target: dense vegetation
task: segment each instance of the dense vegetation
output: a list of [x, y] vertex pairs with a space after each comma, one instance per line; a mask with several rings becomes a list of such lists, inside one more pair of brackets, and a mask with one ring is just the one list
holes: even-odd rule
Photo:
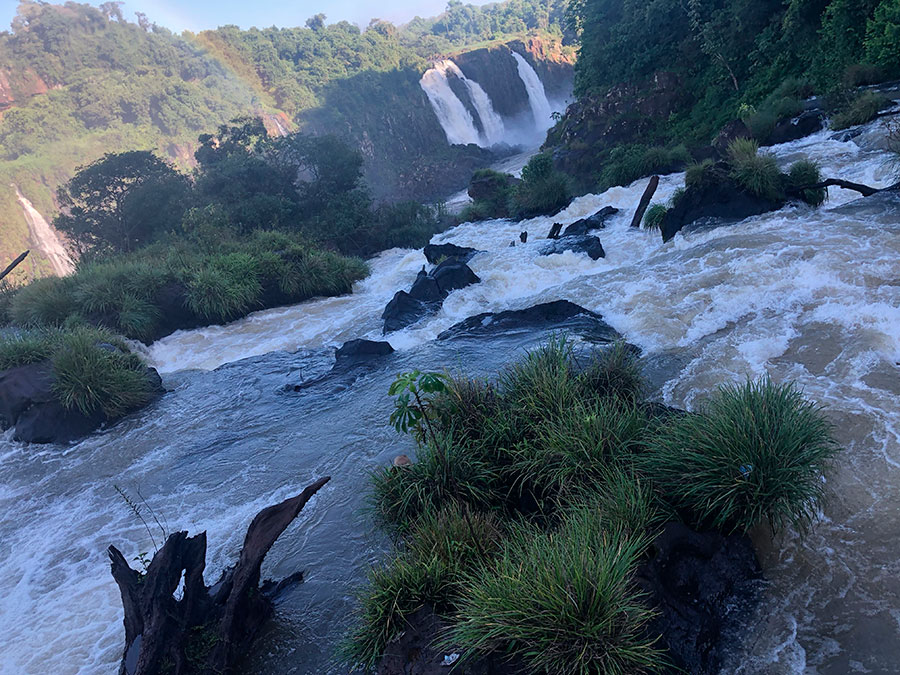
[[[591, 190], [628, 182], [642, 175], [686, 165], [686, 151], [708, 146], [726, 122], [742, 118], [758, 141], [764, 143], [778, 121], [800, 113], [803, 99], [813, 93], [825, 96], [837, 128], [868, 121], [884, 107], [884, 101], [869, 93], [860, 99], [854, 88], [900, 76], [900, 7], [896, 0], [660, 0], [650, 3], [633, 0], [573, 0], [569, 3], [568, 24], [580, 37], [579, 59], [576, 68], [576, 90], [581, 106], [574, 115], [563, 119], [551, 134], [549, 143], [584, 156], [573, 170]], [[625, 92], [626, 105], [611, 110], [602, 108], [604, 97], [613, 87]], [[604, 114], [609, 128], [601, 135], [593, 127]], [[630, 110], [642, 107], [652, 112], [637, 119]]]
[[[328, 24], [322, 15], [311, 18], [306, 27], [241, 30], [231, 25], [198, 34], [177, 35], [139, 15], [138, 24], [125, 21], [117, 3], [104, 3], [101, 8], [71, 2], [61, 5], [22, 0], [10, 32], [0, 32], [0, 225], [3, 230], [0, 257], [11, 259], [29, 247], [29, 234], [11, 184], [16, 186], [48, 218], [58, 211], [52, 190], [72, 177], [76, 169], [110, 153], [153, 150], [184, 170], [192, 167], [197, 135], [241, 115], [261, 116], [272, 134], [300, 128], [315, 134], [334, 133], [367, 152], [365, 170], [370, 188], [381, 201], [398, 193], [407, 198], [436, 197], [433, 185], [457, 163], [467, 161], [467, 172], [486, 161], [486, 153], [447, 146], [418, 82], [429, 58], [462, 49], [465, 45], [507, 39], [533, 29], [559, 37], [563, 3], [553, 0], [516, 0], [480, 8], [451, 3], [447, 12], [434, 19], [417, 19], [406, 28], [375, 20], [364, 30], [346, 22]], [[46, 273], [46, 262], [34, 254], [16, 273], [29, 277]]]
[[441, 644], [472, 658], [493, 652], [517, 659], [536, 672], [597, 674], [654, 671], [666, 663], [665, 649], [646, 628], [653, 611], [631, 583], [655, 532], [664, 521], [683, 519], [688, 525], [744, 533], [764, 521], [776, 529], [787, 525], [806, 526], [814, 518], [823, 494], [822, 474], [837, 449], [821, 410], [805, 400], [794, 387], [766, 381], [719, 389], [700, 412], [686, 414], [644, 402], [645, 384], [632, 350], [620, 343], [588, 358], [576, 357], [572, 346], [557, 338], [506, 369], [496, 382], [414, 373], [401, 377], [391, 391], [399, 396], [393, 419], [398, 429], [413, 431], [419, 443], [415, 464], [382, 469], [373, 476], [372, 506], [376, 521], [396, 538], [397, 552], [387, 564], [372, 571], [345, 653], [348, 660], [372, 668], [412, 614], [424, 609], [436, 612], [450, 627]]

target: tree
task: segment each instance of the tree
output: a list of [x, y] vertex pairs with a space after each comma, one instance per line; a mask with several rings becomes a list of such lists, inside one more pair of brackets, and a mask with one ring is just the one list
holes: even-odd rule
[[296, 133], [275, 141], [274, 153], [278, 162], [295, 176], [300, 197], [308, 210], [319, 210], [328, 202], [357, 188], [362, 176], [363, 159], [361, 153], [335, 136], [330, 135], [312, 136], [301, 133]]
[[323, 13], [319, 13], [306, 20], [306, 26], [310, 29], [314, 31], [319, 31], [325, 28], [326, 15]]
[[129, 252], [149, 242], [158, 234], [179, 224], [185, 209], [190, 188], [188, 179], [159, 157], [148, 151], [134, 151], [116, 154], [108, 154], [91, 165], [79, 169], [75, 176], [57, 191], [62, 213], [54, 219], [54, 227], [68, 234], [83, 255], [100, 255], [112, 252]]

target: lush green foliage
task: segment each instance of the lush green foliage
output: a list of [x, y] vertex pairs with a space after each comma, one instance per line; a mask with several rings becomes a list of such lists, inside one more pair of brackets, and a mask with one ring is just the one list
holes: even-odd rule
[[622, 145], [613, 149], [601, 172], [599, 189], [605, 189], [612, 186], [627, 185], [640, 178], [653, 174], [662, 174], [671, 173], [682, 169], [690, 160], [690, 156], [685, 146], [681, 145], [670, 148], [666, 148], [657, 146], [649, 147], [642, 145]]
[[466, 586], [458, 602], [458, 617], [447, 639], [472, 654], [496, 650], [522, 659], [533, 671], [555, 675], [613, 675], [660, 670], [664, 659], [645, 627], [652, 614], [633, 587], [631, 579], [647, 544], [645, 535], [630, 535], [607, 524], [602, 514], [590, 508], [581, 508], [568, 515], [556, 532], [544, 533], [528, 526], [514, 530], [496, 561], [482, 567]]
[[533, 156], [524, 168], [522, 174], [522, 181], [512, 188], [509, 200], [509, 216], [518, 220], [544, 215], [553, 215], [567, 206], [571, 201], [573, 194], [568, 178], [561, 172], [554, 170], [551, 155], [544, 153]]
[[864, 124], [876, 118], [879, 112], [890, 106], [890, 101], [883, 95], [876, 92], [866, 91], [849, 101], [832, 119], [831, 127], [836, 130], [842, 130], [852, 126]]
[[[820, 409], [802, 398], [795, 388], [762, 383], [723, 389], [701, 414], [678, 413], [644, 401], [645, 386], [634, 351], [623, 344], [612, 345], [586, 361], [564, 339], [555, 339], [506, 368], [495, 382], [460, 378], [442, 382], [428, 401], [411, 396], [397, 410], [414, 405], [419, 413], [405, 427], [419, 430], [416, 462], [375, 473], [372, 500], [377, 522], [393, 534], [399, 551], [386, 568], [375, 570], [360, 597], [361, 608], [344, 653], [349, 662], [375, 667], [387, 643], [405, 629], [405, 622], [416, 610], [435, 611], [450, 627], [438, 641], [441, 649], [457, 649], [470, 659], [492, 652], [515, 657], [537, 673], [626, 673], [665, 669], [667, 656], [645, 627], [653, 611], [634, 589], [633, 576], [647, 545], [664, 519], [688, 515], [699, 525], [744, 531], [761, 522], [802, 527], [814, 519], [823, 491], [822, 473], [836, 448]], [[421, 385], [421, 372], [400, 376], [391, 393], [398, 395]]]
[[81, 326], [68, 329], [51, 329], [36, 331], [19, 331], [0, 338], [0, 370], [50, 360], [54, 377], [54, 387], [64, 407], [78, 410], [88, 416], [101, 414], [110, 419], [116, 419], [145, 405], [152, 397], [154, 392], [144, 364], [122, 341], [107, 331]]
[[640, 468], [677, 507], [687, 509], [700, 524], [727, 531], [747, 531], [765, 520], [776, 530], [789, 525], [804, 528], [816, 518], [824, 493], [822, 477], [837, 449], [829, 423], [819, 407], [803, 399], [799, 390], [791, 385], [777, 385], [768, 380], [720, 389], [700, 414], [676, 418], [653, 441], [647, 453], [637, 457]]
[[778, 166], [775, 156], [770, 153], [760, 153], [758, 143], [754, 140], [743, 138], [737, 138], [729, 145], [728, 154], [732, 177], [745, 189], [756, 196], [773, 201], [780, 201], [784, 196], [784, 184], [783, 175]]
[[[795, 193], [801, 188], [819, 184], [822, 180], [821, 172], [817, 163], [809, 160], [801, 160], [791, 165], [788, 175], [788, 184], [791, 191]], [[813, 206], [819, 206], [825, 202], [828, 196], [827, 188], [801, 190], [800, 195], [805, 202]]]
[[661, 229], [663, 221], [668, 210], [665, 204], [657, 203], [651, 205], [645, 214], [642, 225], [644, 229], [651, 230], [657, 230]]

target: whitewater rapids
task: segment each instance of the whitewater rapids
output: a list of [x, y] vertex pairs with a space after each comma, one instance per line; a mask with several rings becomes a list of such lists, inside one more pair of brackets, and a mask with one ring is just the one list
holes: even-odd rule
[[[694, 409], [715, 386], [768, 374], [776, 381], [793, 380], [825, 408], [845, 449], [828, 480], [828, 504], [809, 537], [783, 532], [770, 545], [767, 532], [755, 533], [769, 581], [759, 615], [749, 618], [729, 673], [897, 673], [900, 660], [900, 561], [897, 554], [900, 506], [900, 423], [895, 406], [900, 390], [900, 199], [888, 194], [860, 200], [855, 193], [832, 189], [830, 201], [819, 210], [797, 205], [732, 225], [679, 235], [665, 246], [656, 234], [627, 227], [646, 181], [579, 199], [557, 218], [463, 224], [434, 239], [483, 250], [469, 263], [483, 282], [452, 294], [437, 315], [387, 338], [398, 351], [388, 367], [368, 374], [347, 389], [314, 388], [299, 396], [284, 395], [281, 388], [328, 370], [330, 347], [354, 338], [381, 339], [380, 312], [398, 289], [408, 289], [425, 260], [419, 251], [391, 250], [372, 260], [372, 274], [349, 295], [259, 313], [227, 326], [180, 332], [151, 345], [146, 355], [164, 374], [170, 392], [157, 406], [71, 448], [36, 448], [0, 441], [0, 673], [96, 673], [113, 671], [122, 646], [121, 609], [102, 551], [110, 542], [136, 553], [152, 549], [147, 534], [122, 507], [112, 485], [136, 489], [177, 529], [208, 529], [211, 558], [207, 581], [235, 555], [252, 514], [326, 472], [336, 477], [271, 551], [266, 571], [277, 577], [304, 568], [308, 580], [279, 605], [278, 615], [247, 672], [341, 673], [329, 656], [353, 606], [351, 591], [385, 549], [363, 512], [366, 473], [410, 448], [385, 425], [390, 408], [386, 387], [400, 369], [448, 367], [490, 373], [545, 336], [435, 342], [436, 334], [471, 315], [564, 298], [594, 311], [642, 350], [658, 396], [668, 404]], [[883, 187], [895, 181], [888, 155], [864, 142], [836, 142], [824, 133], [774, 149], [783, 164], [806, 156], [819, 162], [825, 175]], [[538, 255], [552, 222], [570, 223], [608, 204], [623, 210], [605, 230], [598, 232], [609, 257], [595, 262], [581, 254]], [[655, 201], [665, 201], [683, 182], [683, 174], [664, 176]], [[521, 231], [529, 231], [529, 244], [517, 242]]]

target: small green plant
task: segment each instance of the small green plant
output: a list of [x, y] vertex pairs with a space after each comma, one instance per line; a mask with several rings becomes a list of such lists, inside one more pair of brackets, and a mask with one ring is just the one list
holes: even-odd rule
[[649, 540], [644, 535], [630, 535], [605, 523], [594, 508], [583, 508], [572, 511], [557, 531], [546, 533], [529, 526], [514, 528], [494, 563], [482, 566], [469, 578], [458, 600], [458, 619], [449, 630], [446, 641], [469, 655], [499, 652], [521, 659], [531, 671], [553, 675], [613, 675], [660, 670], [665, 659], [645, 627], [653, 614], [632, 584], [633, 575]]
[[440, 373], [424, 373], [418, 370], [409, 372], [401, 373], [389, 388], [389, 396], [396, 396], [395, 408], [390, 417], [390, 422], [398, 433], [408, 433], [411, 429], [416, 431], [417, 437], [424, 438], [426, 429], [431, 435], [431, 440], [436, 443], [437, 439], [428, 417], [432, 396], [447, 391], [447, 377]]
[[[159, 546], [154, 535], [154, 532], [146, 518], [144, 516], [142, 507], [146, 508], [154, 522], [163, 543], [168, 539], [168, 530], [162, 523], [154, 510], [147, 502], [137, 489], [137, 493], [140, 503], [129, 496], [127, 492], [118, 485], [113, 485], [114, 489], [121, 498], [132, 514], [144, 527], [154, 547], [155, 552], [159, 552]], [[147, 552], [141, 552], [133, 559], [141, 564], [145, 572], [152, 561]]]
[[721, 530], [746, 532], [761, 522], [767, 522], [776, 531], [788, 525], [803, 529], [815, 519], [824, 495], [823, 475], [838, 447], [832, 436], [832, 428], [819, 407], [805, 400], [793, 385], [777, 385], [767, 379], [721, 388], [700, 414], [672, 418], [651, 443], [648, 451], [635, 457], [641, 472], [652, 480], [665, 498], [678, 508], [690, 510], [699, 524]]
[[644, 229], [651, 231], [657, 231], [661, 229], [663, 222], [668, 211], [668, 208], [663, 204], [658, 203], [650, 206], [645, 214], [644, 220], [642, 225]]
[[595, 355], [589, 362], [582, 375], [585, 383], [592, 392], [599, 396], [617, 398], [629, 403], [636, 403], [644, 398], [647, 386], [638, 357], [633, 348], [623, 341], [619, 340]]
[[759, 197], [773, 201], [781, 201], [784, 197], [784, 179], [774, 156], [769, 153], [760, 153], [758, 143], [754, 140], [743, 138], [737, 138], [729, 145], [728, 154], [732, 177], [738, 184], [749, 192]]

